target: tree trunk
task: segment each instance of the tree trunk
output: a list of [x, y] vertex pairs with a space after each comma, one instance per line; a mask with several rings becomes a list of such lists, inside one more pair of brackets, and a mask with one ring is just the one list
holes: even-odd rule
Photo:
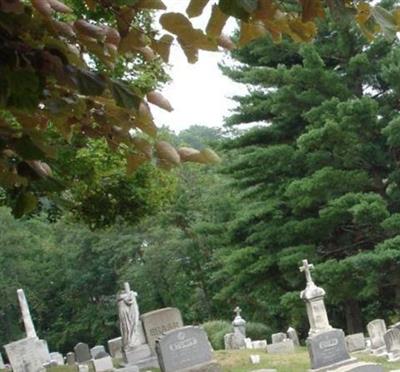
[[363, 327], [361, 311], [360, 306], [358, 301], [353, 299], [350, 299], [345, 302], [345, 312], [347, 329], [347, 333], [350, 334], [361, 332], [363, 331]]

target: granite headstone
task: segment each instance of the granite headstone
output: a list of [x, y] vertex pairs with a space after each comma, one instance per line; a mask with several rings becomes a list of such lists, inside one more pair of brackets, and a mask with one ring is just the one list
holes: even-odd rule
[[101, 352], [105, 353], [106, 351], [104, 346], [102, 345], [96, 345], [90, 349], [90, 353], [93, 359], [96, 359], [97, 354]]
[[297, 332], [293, 327], [289, 327], [287, 331], [288, 338], [292, 340], [295, 347], [301, 346], [300, 345], [300, 344]]
[[292, 353], [295, 351], [293, 341], [289, 339], [285, 339], [285, 340], [280, 342], [276, 342], [272, 344], [267, 345], [266, 349], [268, 353], [273, 354], [285, 354]]
[[90, 355], [90, 350], [87, 344], [85, 343], [79, 343], [74, 347], [75, 357], [78, 364], [83, 363], [85, 363], [89, 362], [92, 358], [91, 353]]
[[391, 328], [385, 333], [384, 338], [385, 343], [388, 354], [388, 360], [391, 361], [396, 361], [400, 360], [400, 330], [397, 328]]
[[272, 342], [273, 344], [282, 342], [283, 341], [287, 339], [287, 335], [285, 333], [281, 332], [273, 334], [272, 335]]
[[122, 339], [123, 338], [119, 337], [117, 338], [116, 338], [108, 340], [108, 348], [110, 355], [114, 358], [122, 358]]
[[349, 353], [354, 352], [361, 351], [366, 349], [366, 341], [363, 333], [355, 333], [357, 334], [352, 334], [345, 337], [347, 349]]
[[75, 353], [73, 352], [68, 352], [66, 356], [66, 361], [67, 365], [75, 365], [76, 363]]
[[376, 319], [367, 324], [367, 328], [369, 335], [371, 343], [371, 351], [374, 353], [378, 354], [383, 353], [386, 351], [385, 344], [384, 335], [387, 331], [385, 321], [382, 319]]

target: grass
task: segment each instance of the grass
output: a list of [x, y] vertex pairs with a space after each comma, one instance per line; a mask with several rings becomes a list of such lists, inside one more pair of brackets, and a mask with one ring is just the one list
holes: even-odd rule
[[[253, 370], [261, 369], [265, 368], [270, 369], [275, 369], [279, 372], [304, 372], [310, 369], [309, 355], [305, 347], [296, 348], [296, 352], [292, 354], [268, 354], [261, 350], [221, 350], [215, 352], [215, 358], [221, 365], [224, 372], [249, 372]], [[400, 362], [392, 363], [387, 362], [386, 357], [376, 357], [362, 353], [355, 353], [354, 356], [361, 361], [382, 363], [386, 372], [393, 370], [400, 369]], [[47, 370], [50, 372], [76, 372], [75, 367], [65, 366], [52, 367]], [[249, 360], [251, 354], [258, 354], [261, 358], [260, 364], [252, 365]], [[160, 371], [157, 369], [145, 370], [148, 371]]]

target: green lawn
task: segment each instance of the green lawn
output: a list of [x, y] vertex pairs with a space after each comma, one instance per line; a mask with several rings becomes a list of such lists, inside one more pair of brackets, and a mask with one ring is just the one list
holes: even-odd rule
[[[215, 352], [215, 358], [222, 366], [224, 372], [247, 372], [254, 370], [265, 368], [275, 369], [279, 372], [306, 372], [310, 367], [308, 351], [303, 347], [297, 349], [295, 353], [282, 355], [275, 354], [268, 354], [260, 350], [249, 350], [227, 351], [223, 350]], [[353, 355], [361, 361], [376, 362], [383, 364], [385, 371], [400, 369], [400, 362], [394, 363], [390, 363], [386, 361], [386, 358], [379, 358], [361, 353], [358, 353]], [[48, 370], [50, 372], [75, 372], [74, 368], [66, 366], [62, 367], [53, 367]], [[261, 363], [253, 366], [248, 359], [251, 354], [257, 354], [261, 356]], [[154, 372], [160, 370], [153, 369]]]

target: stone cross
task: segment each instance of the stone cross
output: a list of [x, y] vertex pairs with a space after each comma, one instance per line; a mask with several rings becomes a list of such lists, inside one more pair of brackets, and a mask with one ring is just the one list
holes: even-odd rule
[[301, 262], [303, 262], [303, 266], [299, 267], [299, 269], [301, 272], [305, 272], [306, 278], [307, 283], [312, 283], [313, 281], [311, 275], [311, 270], [314, 269], [314, 265], [313, 264], [309, 264], [307, 259], [305, 259]]
[[240, 307], [237, 306], [234, 310], [234, 311], [236, 314], [236, 316], [240, 317], [240, 314], [242, 310], [241, 311]]
[[124, 289], [126, 293], [130, 293], [131, 291], [130, 286], [128, 282], [125, 282], [124, 285]]
[[38, 338], [36, 333], [32, 319], [30, 313], [28, 305], [23, 289], [18, 289], [17, 292], [20, 307], [23, 320], [25, 328], [27, 338]]

